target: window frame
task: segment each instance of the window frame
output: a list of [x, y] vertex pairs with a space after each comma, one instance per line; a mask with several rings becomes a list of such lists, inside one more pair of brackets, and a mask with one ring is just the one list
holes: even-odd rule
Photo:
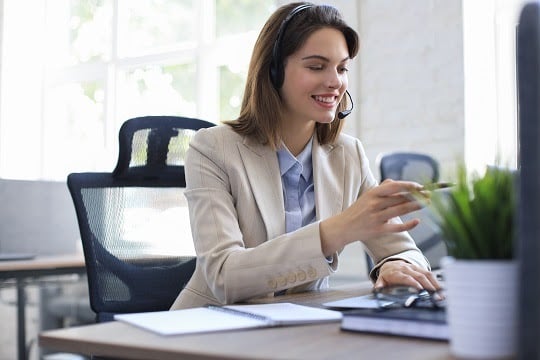
[[[215, 37], [215, 0], [207, 0], [193, 1], [196, 14], [197, 36], [193, 46], [178, 46], [163, 52], [133, 56], [120, 57], [118, 53], [118, 28], [120, 0], [111, 0], [113, 12], [111, 21], [112, 37], [110, 52], [110, 59], [52, 69], [42, 64], [37, 66], [42, 69], [40, 76], [35, 77], [36, 83], [40, 83], [39, 93], [32, 102], [41, 109], [33, 115], [33, 124], [27, 128], [32, 134], [32, 140], [27, 145], [29, 153], [39, 154], [39, 158], [23, 157], [22, 163], [26, 164], [25, 169], [17, 168], [19, 160], [14, 160], [13, 154], [22, 155], [24, 148], [6, 140], [15, 136], [24, 141], [23, 131], [14, 131], [16, 121], [13, 116], [3, 116], [14, 112], [13, 108], [9, 109], [9, 104], [2, 106], [5, 100], [2, 95], [3, 85], [0, 90], [0, 177], [27, 179], [64, 179], [70, 170], [66, 168], [66, 173], [51, 173], [46, 163], [54, 160], [48, 159], [47, 142], [52, 140], [47, 138], [46, 126], [45, 92], [53, 86], [62, 84], [95, 81], [102, 82], [105, 95], [103, 101], [103, 138], [104, 148], [102, 153], [106, 155], [106, 160], [97, 168], [90, 168], [86, 171], [110, 171], [116, 162], [117, 146], [117, 132], [125, 118], [119, 111], [116, 92], [118, 84], [118, 76], [121, 71], [158, 64], [181, 64], [184, 59], [186, 63], [193, 63], [196, 69], [195, 90], [195, 113], [182, 113], [183, 116], [197, 117], [214, 122], [219, 122], [220, 101], [219, 86], [220, 66], [235, 63], [235, 52], [223, 50], [231, 48], [231, 44], [244, 44], [248, 41], [254, 43], [260, 29], [242, 33]], [[4, 21], [5, 6], [10, 0], [0, 0], [0, 16], [2, 32], [0, 41], [4, 40]], [[47, 13], [47, 1], [42, 3], [39, 10], [44, 19]], [[251, 47], [247, 46], [246, 52], [245, 71], [251, 54]], [[44, 28], [44, 24], [35, 24], [34, 31], [39, 32], [40, 26]], [[25, 0], [28, 6], [32, 0]]]

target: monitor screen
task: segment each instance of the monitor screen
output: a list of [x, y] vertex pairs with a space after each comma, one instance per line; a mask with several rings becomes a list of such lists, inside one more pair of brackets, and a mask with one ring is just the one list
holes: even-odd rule
[[519, 159], [519, 181], [518, 230], [517, 253], [520, 264], [519, 319], [518, 351], [520, 359], [536, 359], [540, 358], [539, 348], [540, 310], [538, 303], [540, 296], [540, 95], [540, 53], [540, 6], [538, 2], [526, 4], [521, 11], [517, 31], [517, 50], [516, 54], [518, 94]]
[[50, 255], [73, 254], [77, 252], [81, 245], [78, 225], [74, 205], [65, 182], [0, 179], [0, 255], [8, 259], [13, 256], [30, 254], [35, 255]]

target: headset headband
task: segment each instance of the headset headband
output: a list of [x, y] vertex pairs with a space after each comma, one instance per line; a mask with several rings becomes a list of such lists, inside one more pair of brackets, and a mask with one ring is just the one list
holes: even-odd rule
[[270, 66], [270, 75], [272, 83], [277, 90], [280, 89], [283, 84], [284, 78], [284, 72], [283, 61], [281, 51], [282, 40], [287, 27], [289, 23], [292, 19], [296, 15], [304, 10], [315, 6], [312, 4], [303, 4], [294, 8], [287, 16], [283, 21], [280, 26], [276, 40], [273, 47], [272, 56], [272, 60]]

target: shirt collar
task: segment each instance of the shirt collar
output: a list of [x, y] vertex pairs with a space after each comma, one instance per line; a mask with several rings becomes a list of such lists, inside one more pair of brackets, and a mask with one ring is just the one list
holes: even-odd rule
[[303, 178], [307, 181], [310, 177], [312, 172], [312, 150], [313, 136], [296, 159], [283, 143], [281, 147], [277, 152], [278, 159], [281, 175], [282, 176], [293, 167], [295, 163], [299, 163], [302, 167], [302, 174]]

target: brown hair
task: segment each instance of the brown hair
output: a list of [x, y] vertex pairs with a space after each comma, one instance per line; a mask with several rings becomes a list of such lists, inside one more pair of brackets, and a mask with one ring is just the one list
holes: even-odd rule
[[[292, 11], [302, 5], [310, 5], [288, 20], [286, 30], [282, 35], [280, 52], [281, 58], [277, 61], [283, 61], [301, 47], [312, 33], [322, 28], [333, 28], [341, 32], [345, 38], [351, 60], [358, 53], [359, 41], [357, 33], [345, 23], [340, 13], [336, 8], [326, 5], [317, 5], [303, 2], [288, 4], [277, 9], [269, 18], [260, 33], [254, 47], [252, 55], [239, 118], [235, 120], [223, 122], [232, 127], [237, 133], [253, 137], [258, 141], [275, 149], [279, 147], [281, 141], [280, 132], [283, 105], [278, 90], [273, 85], [270, 73], [270, 69], [273, 58], [273, 49], [282, 23]], [[343, 120], [337, 117], [337, 113], [347, 108], [347, 100], [344, 96], [339, 104], [334, 121], [330, 123], [316, 123], [316, 131], [318, 140], [321, 144], [332, 143], [338, 136], [343, 126]]]

